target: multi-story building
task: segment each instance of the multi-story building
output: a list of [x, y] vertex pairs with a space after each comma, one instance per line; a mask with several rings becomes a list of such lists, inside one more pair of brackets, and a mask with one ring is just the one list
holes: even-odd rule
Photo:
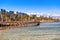
[[9, 11], [9, 15], [14, 13], [14, 11]]

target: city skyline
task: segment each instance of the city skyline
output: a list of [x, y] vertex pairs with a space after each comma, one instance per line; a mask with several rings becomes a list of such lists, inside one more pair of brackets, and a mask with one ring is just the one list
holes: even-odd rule
[[0, 10], [1, 8], [4, 9], [11, 11], [9, 10], [22, 12], [29, 14], [44, 15], [45, 16], [60, 16], [60, 4], [59, 6], [60, 2], [59, 0], [0, 0]]

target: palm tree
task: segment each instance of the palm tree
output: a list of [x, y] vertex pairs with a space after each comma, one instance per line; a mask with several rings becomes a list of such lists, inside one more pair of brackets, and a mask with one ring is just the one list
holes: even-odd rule
[[1, 19], [2, 23], [4, 19], [4, 13], [1, 11], [0, 10]]

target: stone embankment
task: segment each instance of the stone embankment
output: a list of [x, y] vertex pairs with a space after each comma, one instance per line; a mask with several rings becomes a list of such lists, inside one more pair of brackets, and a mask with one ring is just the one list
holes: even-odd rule
[[30, 26], [35, 25], [37, 25], [41, 22], [37, 21], [12, 21], [10, 22], [0, 22], [0, 30], [11, 29], [16, 28], [29, 26], [31, 23], [32, 25]]
[[32, 24], [40, 22], [38, 21], [23, 21], [25, 22], [19, 21], [13, 21], [11, 22], [0, 22], [0, 26], [24, 26], [28, 24]]

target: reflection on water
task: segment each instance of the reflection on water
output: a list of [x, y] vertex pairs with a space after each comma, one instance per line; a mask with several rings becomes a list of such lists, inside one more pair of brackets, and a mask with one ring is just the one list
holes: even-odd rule
[[8, 30], [4, 30], [0, 31], [0, 40], [60, 40], [60, 22], [52, 22], [54, 23], [50, 22], [52, 23], [41, 23], [40, 26], [34, 26], [30, 27], [29, 25], [29, 27], [17, 28]]

